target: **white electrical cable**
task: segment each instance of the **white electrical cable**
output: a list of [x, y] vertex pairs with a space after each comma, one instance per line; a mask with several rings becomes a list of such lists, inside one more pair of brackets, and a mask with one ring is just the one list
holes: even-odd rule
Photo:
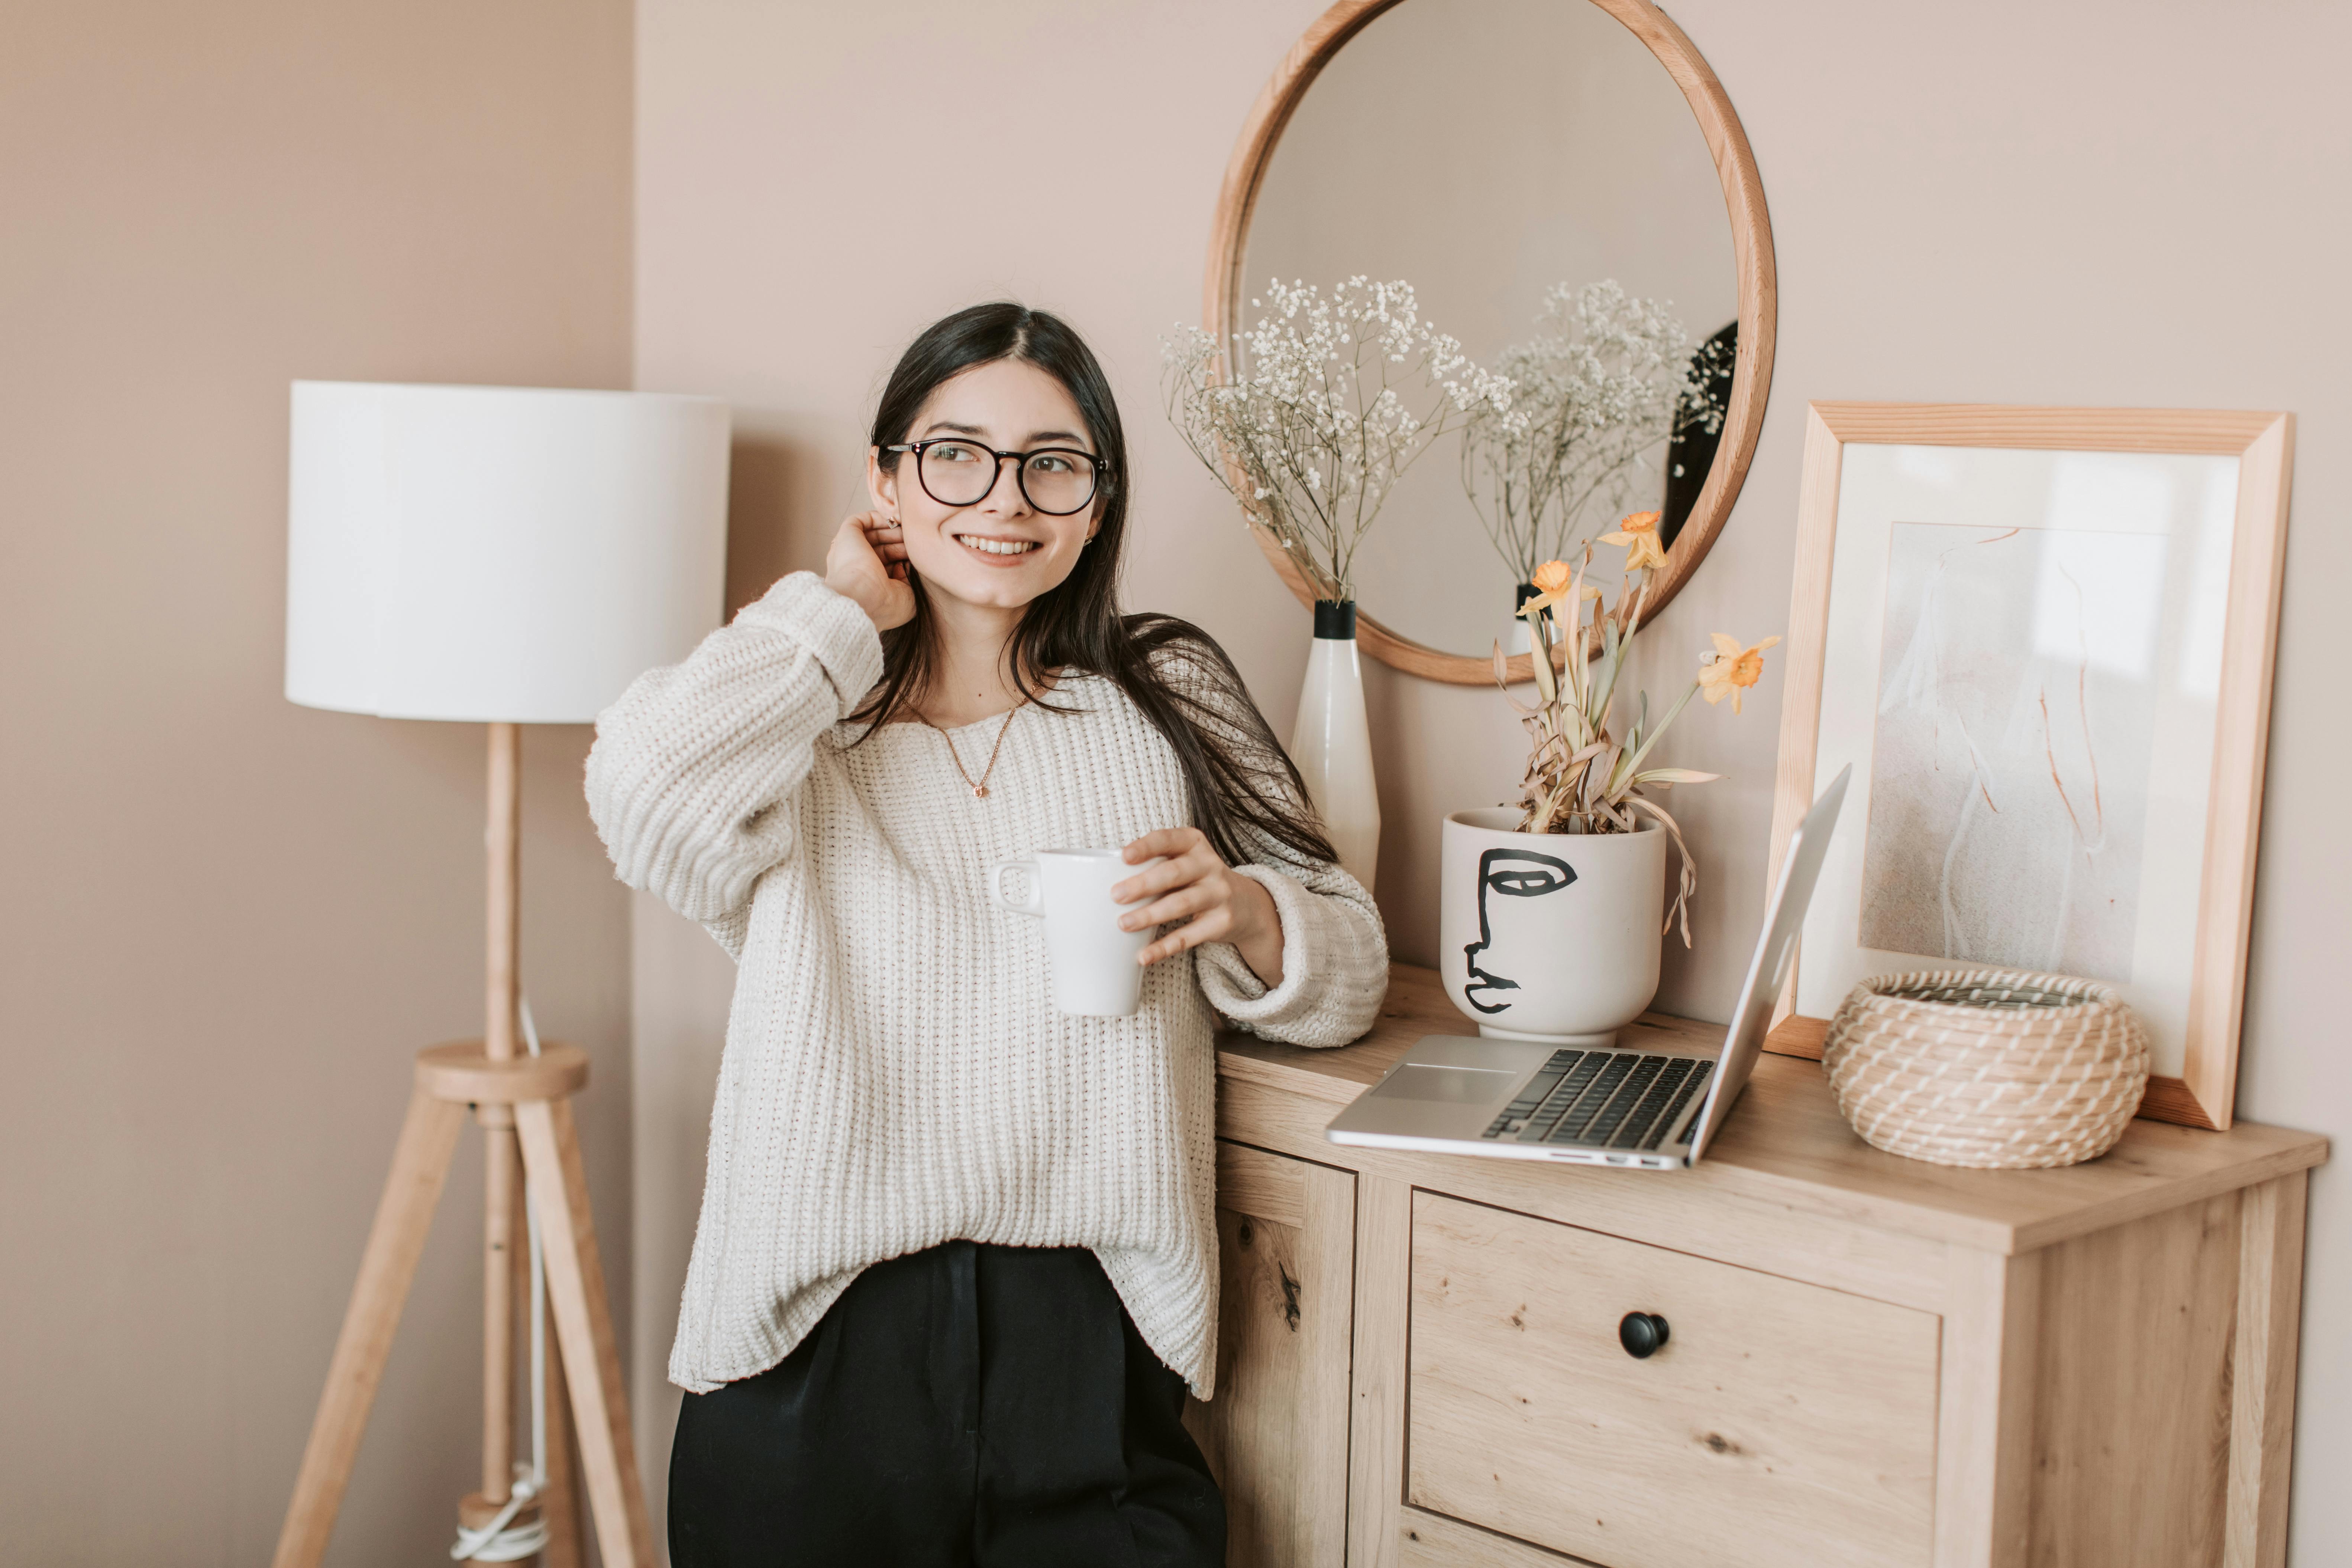
[[[460, 1529], [449, 1555], [454, 1562], [512, 1563], [539, 1554], [548, 1543], [549, 1531], [544, 1516], [524, 1526], [509, 1526], [516, 1513], [543, 1492], [546, 1485], [545, 1284], [544, 1259], [535, 1206], [528, 1201], [529, 1183], [526, 1173], [526, 1215], [530, 1254], [530, 1358], [531, 1405], [531, 1463], [516, 1463], [510, 1498], [499, 1513], [476, 1530]], [[520, 999], [520, 1024], [530, 1054], [537, 1058], [542, 1052], [527, 997]]]

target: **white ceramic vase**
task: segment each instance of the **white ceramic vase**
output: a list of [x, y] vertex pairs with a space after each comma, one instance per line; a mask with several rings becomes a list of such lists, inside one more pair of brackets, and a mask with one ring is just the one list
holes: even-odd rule
[[1517, 613], [1529, 598], [1538, 596], [1539, 592], [1531, 582], [1516, 584], [1512, 614], [1502, 639], [1505, 654], [1514, 656], [1531, 653], [1533, 646], [1531, 630], [1528, 621]]
[[1484, 1036], [1601, 1047], [1648, 1007], [1658, 986], [1664, 907], [1667, 836], [1652, 822], [1632, 835], [1542, 835], [1517, 832], [1517, 807], [1454, 812], [1443, 823], [1439, 972], [1449, 996]]
[[1318, 602], [1315, 607], [1315, 634], [1289, 751], [1343, 867], [1369, 889], [1373, 887], [1379, 851], [1381, 820], [1354, 626], [1354, 603]]

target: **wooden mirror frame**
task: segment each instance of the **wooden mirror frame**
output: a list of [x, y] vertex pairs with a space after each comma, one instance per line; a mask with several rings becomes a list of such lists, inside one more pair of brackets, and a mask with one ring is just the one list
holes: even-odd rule
[[[1688, 101], [1713, 155], [1728, 211], [1738, 277], [1739, 344], [1722, 439], [1705, 486], [1651, 585], [1644, 621], [1669, 604], [1705, 557], [1739, 491], [1752, 458], [1764, 412], [1774, 352], [1777, 289], [1770, 229], [1760, 182], [1743, 128], [1717, 79], [1685, 33], [1650, 0], [1563, 0], [1597, 5], [1628, 28], [1664, 65]], [[1229, 342], [1238, 321], [1245, 240], [1258, 193], [1282, 132], [1320, 71], [1354, 36], [1401, 0], [1336, 0], [1289, 50], [1252, 108], [1223, 178], [1212, 228], [1204, 296], [1204, 325], [1220, 344]], [[1446, 653], [1392, 631], [1359, 605], [1356, 635], [1364, 653], [1407, 673], [1451, 684], [1483, 685], [1494, 679], [1491, 657]], [[1258, 545], [1303, 605], [1314, 603], [1313, 589], [1270, 533], [1252, 523]], [[1511, 680], [1532, 679], [1530, 655], [1509, 659]]]

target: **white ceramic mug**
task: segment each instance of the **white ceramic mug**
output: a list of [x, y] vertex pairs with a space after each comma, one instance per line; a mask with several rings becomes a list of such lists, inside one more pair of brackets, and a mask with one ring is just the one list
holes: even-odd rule
[[[1137, 866], [1126, 864], [1118, 848], [1041, 849], [1030, 856], [991, 862], [986, 872], [989, 897], [1003, 909], [1042, 920], [1050, 969], [1052, 1000], [1056, 1010], [1067, 1015], [1103, 1016], [1131, 1016], [1139, 1006], [1142, 970], [1137, 957], [1154, 937], [1152, 928], [1123, 931], [1117, 922], [1131, 909], [1113, 901], [1110, 888], [1158, 862], [1156, 858]], [[1018, 871], [1026, 879], [1026, 897], [1019, 901], [1006, 895], [1003, 885], [1006, 874]]]

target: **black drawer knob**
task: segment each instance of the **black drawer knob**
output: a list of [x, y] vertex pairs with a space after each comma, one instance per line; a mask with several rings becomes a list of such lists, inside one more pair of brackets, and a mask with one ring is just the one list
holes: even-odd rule
[[1635, 1311], [1625, 1315], [1619, 1326], [1620, 1342], [1627, 1353], [1638, 1359], [1648, 1358], [1666, 1343], [1670, 1336], [1669, 1325], [1664, 1318], [1657, 1314]]

